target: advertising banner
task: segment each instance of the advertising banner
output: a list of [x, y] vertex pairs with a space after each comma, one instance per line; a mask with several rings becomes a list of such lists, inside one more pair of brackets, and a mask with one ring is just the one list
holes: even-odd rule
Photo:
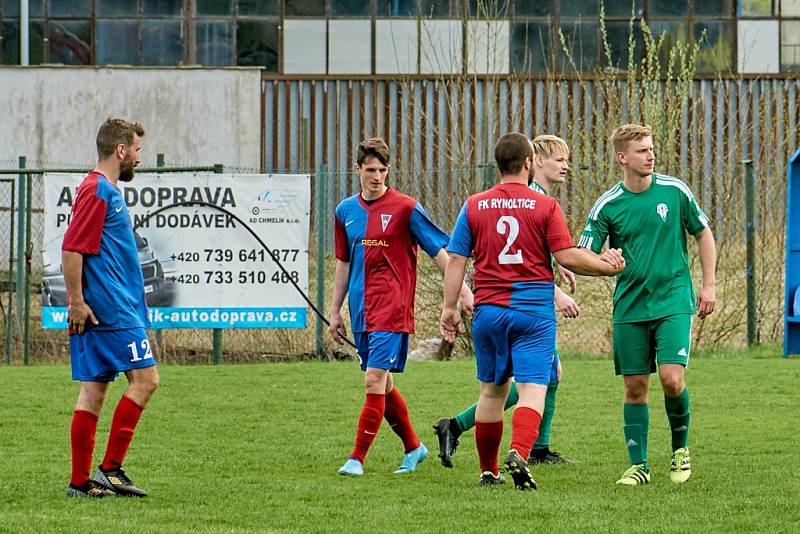
[[[132, 220], [144, 281], [145, 295], [153, 328], [304, 328], [307, 323], [307, 305], [293, 283], [307, 293], [310, 175], [247, 175], [200, 173], [195, 174], [137, 174], [132, 182], [118, 184]], [[45, 174], [45, 183], [42, 304], [44, 328], [66, 328], [66, 290], [60, 264], [63, 235], [69, 223], [75, 192], [84, 176], [75, 174]], [[251, 231], [263, 241], [267, 248], [261, 245]]]

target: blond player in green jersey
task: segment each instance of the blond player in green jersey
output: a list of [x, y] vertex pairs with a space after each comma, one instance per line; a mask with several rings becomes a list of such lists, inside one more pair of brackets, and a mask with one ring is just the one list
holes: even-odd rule
[[[611, 248], [621, 248], [627, 267], [618, 277], [613, 300], [613, 354], [616, 373], [623, 375], [625, 391], [624, 410], [624, 435], [632, 465], [616, 483], [622, 485], [638, 485], [650, 483], [650, 475], [647, 457], [647, 442], [649, 426], [648, 393], [651, 373], [658, 371], [665, 399], [665, 405], [672, 436], [672, 460], [669, 479], [675, 483], [684, 483], [691, 476], [691, 464], [687, 443], [691, 416], [688, 390], [685, 384], [685, 370], [689, 362], [692, 317], [696, 312], [701, 319], [715, 311], [715, 244], [707, 216], [700, 208], [687, 184], [676, 178], [654, 173], [655, 156], [651, 129], [647, 126], [626, 124], [614, 130], [611, 140], [618, 163], [623, 167], [624, 179], [598, 198], [590, 213], [578, 245], [599, 254], [607, 238]], [[697, 240], [703, 280], [701, 292], [696, 298], [688, 262], [687, 233]]]

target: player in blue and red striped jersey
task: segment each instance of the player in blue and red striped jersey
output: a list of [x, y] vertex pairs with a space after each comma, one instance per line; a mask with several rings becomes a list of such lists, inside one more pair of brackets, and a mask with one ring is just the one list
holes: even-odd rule
[[[387, 187], [386, 182], [390, 166], [389, 148], [383, 140], [372, 138], [358, 144], [356, 170], [359, 175], [361, 191], [341, 202], [335, 210], [335, 244], [336, 268], [329, 329], [335, 341], [342, 343], [341, 336], [344, 326], [340, 311], [347, 293], [352, 328], [365, 381], [366, 398], [359, 417], [354, 448], [349, 458], [339, 471], [341, 475], [362, 476], [365, 458], [384, 418], [403, 442], [405, 454], [396, 474], [411, 473], [428, 455], [427, 449], [419, 440], [411, 423], [404, 398], [394, 385], [392, 373], [403, 373], [407, 357], [409, 334], [414, 332], [414, 304], [418, 246], [433, 258], [440, 271], [444, 273], [448, 259], [445, 248], [450, 238], [433, 223], [417, 200]], [[472, 305], [472, 292], [462, 283], [460, 292], [462, 303], [469, 313]]]
[[[80, 382], [80, 390], [71, 425], [72, 474], [67, 492], [69, 496], [103, 497], [108, 495], [147, 496], [125, 474], [122, 465], [142, 412], [160, 380], [145, 329], [150, 326], [145, 300], [144, 285], [135, 238], [126, 205], [117, 183], [131, 181], [140, 159], [142, 126], [120, 119], [108, 119], [99, 129], [96, 140], [99, 160], [97, 167], [86, 176], [78, 188], [72, 208], [72, 217], [62, 242], [62, 267], [67, 291], [72, 379]], [[125, 373], [129, 383], [114, 412], [105, 455], [93, 478], [89, 479], [97, 423], [109, 385], [121, 371]]]
[[512, 376], [515, 380], [520, 399], [512, 417], [511, 445], [504, 465], [519, 490], [537, 489], [526, 459], [538, 435], [555, 349], [556, 325], [554, 306], [554, 283], [551, 254], [560, 265], [576, 273], [597, 276], [613, 276], [625, 267], [620, 251], [613, 249], [598, 257], [575, 248], [562, 211], [555, 199], [530, 189], [528, 183], [534, 152], [530, 140], [520, 133], [509, 133], [500, 138], [495, 147], [495, 159], [501, 175], [499, 184], [486, 191], [469, 197], [459, 214], [448, 248], [450, 258], [444, 280], [444, 303], [440, 325], [442, 336], [449, 341], [453, 341], [461, 323], [457, 302], [467, 260], [470, 256], [474, 257], [475, 310], [472, 327], [480, 391], [476, 415], [476, 440], [480, 463], [482, 484], [496, 484], [505, 482], [499, 474], [498, 453], [503, 431], [503, 412]]

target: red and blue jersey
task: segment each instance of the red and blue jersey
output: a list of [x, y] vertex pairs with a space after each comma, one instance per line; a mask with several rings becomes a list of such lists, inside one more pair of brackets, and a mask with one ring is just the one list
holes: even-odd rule
[[550, 256], [552, 252], [573, 247], [574, 244], [561, 208], [553, 198], [535, 191], [523, 184], [508, 183], [497, 185], [488, 190], [469, 197], [460, 211], [447, 251], [466, 257], [474, 256], [474, 283], [475, 305], [490, 304], [511, 308], [550, 318], [554, 317], [554, 280]]
[[414, 302], [416, 279], [418, 245], [433, 258], [448, 244], [448, 236], [434, 224], [417, 200], [389, 188], [383, 196], [368, 205], [359, 193], [344, 200], [335, 209], [335, 255], [338, 260], [349, 263], [348, 301], [353, 332], [378, 331], [414, 333]]
[[79, 186], [74, 200], [70, 222], [63, 239], [62, 250], [83, 254], [82, 285], [84, 299], [100, 323], [96, 326], [87, 321], [87, 329], [110, 330], [150, 327], [145, 299], [144, 285], [135, 237], [126, 205], [119, 189], [113, 185], [100, 173], [93, 171], [86, 176]]

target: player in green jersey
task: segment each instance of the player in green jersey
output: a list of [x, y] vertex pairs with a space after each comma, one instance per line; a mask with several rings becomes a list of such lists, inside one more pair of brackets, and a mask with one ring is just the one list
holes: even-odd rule
[[[533, 140], [534, 160], [531, 168], [530, 185], [531, 189], [548, 196], [552, 194], [554, 185], [565, 182], [569, 166], [569, 147], [563, 139], [553, 135], [540, 135]], [[555, 410], [557, 390], [562, 373], [562, 366], [556, 349], [550, 381], [545, 396], [545, 405], [539, 429], [539, 435], [528, 458], [528, 464], [561, 464], [573, 462], [550, 449], [551, 427]], [[439, 456], [443, 466], [452, 468], [452, 457], [458, 444], [458, 439], [462, 433], [474, 427], [477, 404], [473, 404], [453, 418], [440, 418], [433, 427], [438, 438], [440, 451]], [[572, 298], [556, 286], [555, 291], [555, 309], [566, 318], [577, 318], [581, 309]], [[569, 283], [572, 293], [576, 287], [576, 279], [573, 273], [554, 262], [560, 274]], [[508, 409], [517, 404], [519, 397], [515, 385], [513, 381], [504, 408]]]
[[[666, 411], [671, 430], [673, 451], [670, 478], [673, 483], [684, 483], [691, 476], [691, 463], [687, 445], [690, 420], [690, 404], [685, 382], [685, 369], [689, 362], [692, 316], [696, 311], [701, 319], [713, 312], [715, 304], [715, 244], [708, 220], [688, 186], [679, 179], [654, 173], [655, 157], [651, 129], [646, 126], [627, 124], [616, 129], [611, 138], [617, 161], [623, 168], [624, 179], [598, 198], [590, 213], [578, 245], [599, 254], [607, 238], [611, 248], [621, 248], [627, 267], [618, 277], [613, 299], [613, 354], [616, 374], [623, 375], [625, 391], [624, 410], [624, 436], [632, 464], [616, 483], [623, 485], [649, 484], [650, 477], [647, 455], [647, 444], [649, 425], [648, 395], [651, 373], [658, 371], [664, 394]], [[687, 233], [697, 240], [703, 280], [702, 290], [696, 299], [688, 261]]]

